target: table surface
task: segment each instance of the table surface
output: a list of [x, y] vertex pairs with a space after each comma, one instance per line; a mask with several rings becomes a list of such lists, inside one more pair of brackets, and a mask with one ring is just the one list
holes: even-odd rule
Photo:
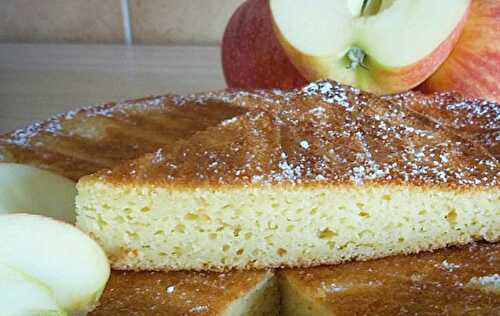
[[192, 47], [92, 45], [40, 44], [0, 44], [0, 134], [26, 125], [32, 122], [46, 119], [53, 114], [89, 105], [159, 94], [174, 93], [187, 93], [225, 88], [220, 57], [220, 49], [216, 47]]

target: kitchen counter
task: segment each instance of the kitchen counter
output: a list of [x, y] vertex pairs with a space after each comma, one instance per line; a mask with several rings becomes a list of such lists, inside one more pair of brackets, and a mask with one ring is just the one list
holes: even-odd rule
[[220, 49], [216, 47], [180, 47], [146, 46], [90, 45], [44, 44], [0, 44], [0, 134], [26, 125], [32, 122], [46, 119], [53, 114], [89, 105], [159, 94], [174, 93], [187, 93], [225, 88], [220, 57]]

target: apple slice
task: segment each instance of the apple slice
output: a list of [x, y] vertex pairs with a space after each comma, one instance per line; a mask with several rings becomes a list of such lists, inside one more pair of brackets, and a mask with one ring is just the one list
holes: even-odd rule
[[37, 281], [22, 273], [5, 265], [0, 264], [0, 309], [3, 316], [31, 316], [42, 315], [61, 316], [68, 314], [58, 306], [51, 294], [51, 290]]
[[24, 214], [10, 214], [8, 215], [0, 215], [0, 262], [13, 268], [39, 281], [50, 289], [57, 304], [71, 314], [84, 314], [94, 308], [105, 286], [110, 274], [110, 268], [105, 254], [95, 241], [75, 227], [71, 225], [38, 215]]
[[276, 36], [291, 62], [306, 79], [332, 79], [378, 94], [399, 92], [415, 87], [431, 75], [451, 52], [463, 29], [471, 0], [317, 0], [313, 2], [306, 0], [269, 0]]
[[0, 214], [13, 213], [34, 213], [48, 216], [71, 223], [75, 223], [75, 202], [76, 190], [74, 182], [66, 178], [48, 171], [39, 169], [31, 166], [11, 163], [0, 163]]

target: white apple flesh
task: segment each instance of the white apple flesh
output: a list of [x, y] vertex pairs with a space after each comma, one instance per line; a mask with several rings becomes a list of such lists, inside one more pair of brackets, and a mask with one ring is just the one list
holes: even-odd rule
[[27, 214], [11, 214], [7, 215], [0, 215], [0, 263], [13, 268], [37, 280], [48, 287], [58, 305], [70, 314], [84, 314], [94, 308], [107, 282], [110, 272], [110, 267], [106, 256], [97, 243], [74, 226], [42, 216]]
[[409, 89], [424, 81], [446, 59], [461, 33], [471, 0], [317, 0], [313, 2], [306, 0], [270, 0], [270, 4], [276, 35], [290, 60], [303, 76], [310, 80], [322, 78], [333, 79], [374, 93], [392, 93]]
[[34, 213], [51, 217], [71, 223], [75, 223], [75, 202], [76, 190], [74, 182], [66, 178], [51, 172], [26, 165], [10, 163], [0, 163], [0, 214], [15, 213]]
[[4, 316], [41, 316], [39, 315], [63, 316], [68, 314], [58, 306], [51, 294], [50, 289], [37, 281], [22, 273], [5, 265], [0, 264], [0, 313]]

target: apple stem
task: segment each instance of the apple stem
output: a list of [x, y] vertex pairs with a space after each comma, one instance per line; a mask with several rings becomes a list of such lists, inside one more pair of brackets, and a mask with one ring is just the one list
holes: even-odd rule
[[366, 56], [365, 52], [361, 49], [357, 47], [353, 47], [348, 50], [346, 55], [350, 61], [350, 65], [346, 67], [349, 69], [354, 69], [358, 66], [359, 66], [365, 69], [369, 68], [364, 64], [364, 60]]
[[369, 0], [363, 0], [363, 1], [360, 12], [359, 16], [363, 16], [363, 14], [368, 4]]
[[[355, 11], [358, 17], [365, 17], [374, 15], [378, 13], [383, 3], [383, 0], [362, 0], [361, 5], [357, 11]], [[359, 5], [359, 1], [354, 2]]]

